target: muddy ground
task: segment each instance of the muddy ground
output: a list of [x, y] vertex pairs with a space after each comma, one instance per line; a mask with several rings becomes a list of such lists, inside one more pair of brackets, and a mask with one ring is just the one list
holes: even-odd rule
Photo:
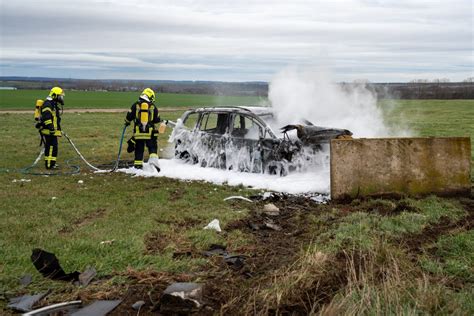
[[[336, 207], [346, 215], [356, 211], [369, 212], [375, 211], [384, 216], [393, 216], [403, 211], [414, 212], [419, 211], [404, 200], [385, 200], [379, 204], [365, 201], [347, 204], [330, 203], [326, 204], [318, 204], [308, 198], [292, 197], [275, 197], [269, 200], [256, 202], [247, 218], [229, 223], [222, 231], [240, 230], [255, 241], [249, 246], [226, 250], [233, 254], [241, 254], [244, 258], [242, 266], [226, 263], [220, 255], [213, 256], [202, 270], [192, 275], [170, 275], [153, 272], [148, 273], [129, 271], [126, 275], [130, 278], [131, 284], [126, 293], [125, 300], [113, 314], [118, 315], [135, 315], [136, 311], [129, 308], [133, 303], [143, 299], [146, 303], [139, 315], [156, 314], [160, 306], [160, 294], [171, 282], [186, 282], [197, 279], [204, 284], [204, 299], [206, 306], [196, 314], [209, 315], [217, 313], [238, 314], [242, 312], [241, 307], [251, 299], [255, 289], [264, 285], [275, 271], [293, 264], [302, 248], [310, 243], [316, 232], [308, 230], [308, 221], [311, 215], [327, 212]], [[422, 233], [403, 236], [400, 241], [409, 253], [418, 254], [423, 246], [433, 243], [440, 236], [455, 231], [472, 229], [474, 222], [474, 201], [472, 197], [459, 200], [469, 215], [456, 222], [450, 222], [445, 217], [437, 224], [425, 228]], [[312, 299], [319, 301], [320, 306], [330, 301], [334, 295], [347, 284], [347, 262], [350, 260], [361, 263], [366, 260], [363, 256], [349, 259], [345, 253], [338, 253], [327, 276], [319, 281], [312, 294]], [[309, 303], [304, 298], [292, 304], [281, 306], [278, 311], [269, 309], [268, 313], [307, 315]], [[173, 240], [177, 244], [182, 243], [182, 248], [175, 252], [175, 259], [180, 260], [186, 257], [203, 257], [202, 251], [190, 248], [186, 241]], [[168, 244], [160, 242], [168, 236], [151, 235], [146, 236], [147, 252], [162, 251]], [[270, 202], [274, 203], [280, 210], [280, 214], [276, 216], [269, 216], [262, 212], [263, 206]], [[180, 230], [201, 223], [186, 223], [186, 225], [179, 225]], [[272, 229], [266, 226], [270, 221]]]
[[[146, 253], [163, 252], [171, 241], [176, 248], [174, 260], [184, 260], [189, 257], [210, 259], [198, 271], [191, 274], [172, 274], [154, 271], [139, 271], [129, 270], [120, 274], [129, 280], [128, 284], [97, 291], [96, 287], [88, 287], [79, 292], [77, 297], [86, 303], [99, 299], [123, 299], [122, 303], [110, 315], [137, 315], [137, 311], [132, 309], [132, 304], [143, 299], [146, 303], [140, 310], [139, 315], [156, 315], [160, 309], [160, 296], [164, 289], [173, 282], [191, 282], [196, 281], [204, 284], [204, 298], [205, 306], [195, 314], [210, 315], [218, 313], [229, 314], [242, 314], [241, 307], [248, 304], [253, 297], [256, 289], [267, 286], [274, 273], [292, 265], [304, 249], [318, 233], [309, 222], [316, 215], [323, 213], [330, 213], [332, 209], [339, 209], [339, 216], [332, 218], [328, 216], [326, 225], [331, 225], [342, 217], [357, 211], [362, 212], [377, 212], [383, 216], [392, 216], [403, 212], [416, 212], [420, 211], [403, 200], [358, 201], [350, 203], [337, 203], [319, 204], [308, 198], [289, 196], [275, 196], [264, 201], [260, 199], [251, 204], [249, 216], [243, 219], [232, 222], [223, 227], [223, 234], [239, 229], [251, 242], [245, 246], [225, 250], [231, 254], [241, 255], [237, 261], [227, 262], [218, 254], [210, 256], [193, 247], [183, 234], [163, 235], [157, 232], [153, 232], [145, 236]], [[331, 301], [334, 295], [346, 285], [348, 261], [363, 263], [364, 256], [348, 258], [346, 253], [338, 253], [333, 259], [325, 275], [306, 293], [307, 297], [300, 297], [280, 306], [278, 310], [267, 310], [267, 314], [284, 314], [303, 315], [307, 314], [311, 304], [308, 298], [318, 302], [318, 308]], [[467, 216], [455, 222], [450, 222], [447, 218], [443, 218], [436, 224], [425, 228], [421, 233], [401, 236], [399, 242], [415, 259], [425, 246], [433, 243], [442, 235], [472, 229], [474, 222], [474, 197], [458, 199], [460, 203], [467, 212]], [[171, 222], [162, 224], [174, 225], [176, 231], [182, 231], [195, 226], [203, 226], [199, 221], [188, 221], [184, 223]], [[271, 202], [281, 210], [278, 215], [269, 215], [263, 212], [264, 205]], [[84, 218], [61, 232], [66, 234], [90, 218]], [[98, 209], [96, 216], [102, 216], [106, 210]], [[176, 191], [172, 196], [179, 198], [183, 193]], [[236, 200], [229, 202], [236, 205], [243, 202]], [[262, 306], [255, 302], [255, 308], [261, 310]], [[459, 283], [452, 286], [463, 286]], [[99, 283], [107, 280], [98, 280]]]

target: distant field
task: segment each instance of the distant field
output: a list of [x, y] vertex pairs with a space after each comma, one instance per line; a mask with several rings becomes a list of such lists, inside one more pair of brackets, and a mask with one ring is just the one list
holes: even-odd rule
[[417, 136], [469, 136], [474, 139], [474, 100], [383, 100], [378, 103], [384, 111], [386, 120], [389, 124], [408, 128]]
[[[139, 92], [107, 92], [85, 91], [66, 91], [65, 104], [65, 108], [128, 108], [139, 96]], [[248, 96], [221, 96], [190, 94], [179, 94], [161, 93], [157, 95], [157, 104], [161, 107], [184, 107], [205, 106], [228, 105], [254, 105], [266, 100], [263, 98]], [[47, 96], [49, 91], [45, 90], [0, 90], [0, 110], [22, 110], [34, 108], [35, 99], [43, 99]]]

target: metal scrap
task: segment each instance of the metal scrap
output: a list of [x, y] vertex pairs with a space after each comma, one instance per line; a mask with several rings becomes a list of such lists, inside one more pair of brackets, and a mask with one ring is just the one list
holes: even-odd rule
[[8, 308], [21, 312], [27, 312], [31, 311], [33, 305], [44, 297], [49, 293], [47, 292], [43, 293], [42, 293], [34, 295], [25, 295], [18, 297], [11, 298], [7, 306]]
[[198, 283], [182, 282], [174, 283], [167, 287], [163, 293], [160, 300], [161, 304], [160, 309], [161, 312], [186, 313], [195, 312], [201, 308], [203, 304], [202, 299], [203, 285]]
[[101, 301], [96, 301], [89, 305], [71, 314], [71, 316], [104, 316], [106, 315], [118, 306], [122, 301], [123, 300], [99, 300]]
[[92, 280], [96, 275], [97, 273], [96, 269], [92, 267], [88, 267], [86, 270], [79, 275], [79, 282], [81, 286], [87, 286]]

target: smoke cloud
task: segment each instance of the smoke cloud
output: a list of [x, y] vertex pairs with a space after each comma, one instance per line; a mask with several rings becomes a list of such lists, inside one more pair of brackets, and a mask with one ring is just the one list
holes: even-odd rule
[[311, 121], [314, 125], [346, 129], [350, 130], [355, 138], [369, 137], [406, 136], [409, 132], [402, 130], [394, 130], [385, 123], [383, 110], [377, 106], [377, 96], [366, 88], [365, 84], [341, 86], [335, 83], [329, 70], [321, 69], [301, 69], [297, 67], [288, 67], [275, 75], [269, 86], [269, 100], [276, 113], [279, 124], [292, 124], [301, 123], [305, 120]]

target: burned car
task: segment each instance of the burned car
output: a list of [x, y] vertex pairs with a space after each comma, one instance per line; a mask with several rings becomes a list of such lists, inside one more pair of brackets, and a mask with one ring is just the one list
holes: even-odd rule
[[[269, 123], [275, 121], [271, 108], [261, 107], [214, 107], [212, 108], [202, 108], [186, 111], [177, 122], [172, 133], [170, 140], [175, 143], [175, 157], [205, 167], [212, 167], [250, 172], [277, 174], [284, 175], [297, 168], [305, 161], [309, 159], [333, 138], [349, 137], [353, 134], [349, 130], [328, 128], [315, 126], [308, 122], [296, 125], [287, 125], [279, 129], [283, 136], [279, 137], [274, 131]], [[297, 139], [289, 136], [289, 132], [296, 130]]]

